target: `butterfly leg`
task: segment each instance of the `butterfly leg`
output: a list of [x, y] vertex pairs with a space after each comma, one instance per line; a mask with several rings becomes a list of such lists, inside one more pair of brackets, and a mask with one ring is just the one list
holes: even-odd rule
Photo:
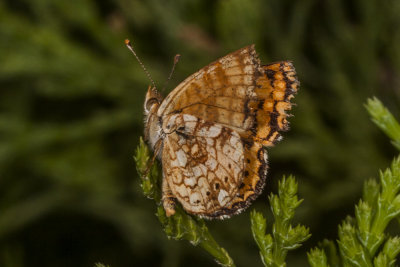
[[164, 178], [162, 182], [162, 201], [164, 209], [166, 213], [167, 217], [169, 217], [175, 214], [175, 207], [176, 203], [175, 202], [175, 198], [165, 178]]
[[162, 141], [160, 138], [155, 145], [153, 156], [150, 161], [150, 162], [147, 167], [144, 173], [144, 174], [146, 177], [149, 173], [156, 159], [158, 154], [160, 153], [162, 146]]

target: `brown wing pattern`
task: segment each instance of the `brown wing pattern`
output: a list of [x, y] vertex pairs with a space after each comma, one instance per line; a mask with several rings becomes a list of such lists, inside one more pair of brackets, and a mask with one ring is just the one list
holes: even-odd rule
[[[290, 100], [298, 90], [299, 83], [297, 79], [295, 70], [291, 62], [284, 61], [261, 66], [253, 44], [230, 54], [210, 64], [188, 78], [172, 91], [162, 103], [157, 114], [164, 121], [163, 129], [171, 131], [164, 141], [163, 162], [164, 174], [173, 193], [178, 199], [186, 210], [210, 218], [222, 218], [239, 212], [248, 206], [261, 192], [264, 185], [267, 172], [267, 153], [263, 146], [271, 146], [281, 139], [280, 132], [288, 130], [287, 111], [291, 109]], [[209, 134], [206, 129], [211, 125], [220, 129], [232, 136], [239, 135], [244, 163], [241, 177], [237, 177], [233, 186], [238, 186], [238, 192], [229, 191], [229, 197], [223, 205], [203, 196], [205, 192], [198, 192], [201, 196], [199, 207], [202, 211], [198, 210], [190, 199], [177, 196], [179, 185], [173, 182], [182, 172], [188, 177], [195, 174], [192, 167], [170, 167], [177, 155], [174, 151], [179, 149], [180, 143], [185, 137], [185, 133], [180, 130], [173, 131], [166, 129], [168, 120], [175, 114], [184, 114], [198, 120], [196, 125], [202, 125], [201, 129]], [[190, 147], [206, 142], [207, 136], [192, 135], [185, 143]], [[231, 155], [227, 154], [224, 159], [227, 163]], [[198, 146], [207, 151], [208, 145]], [[198, 178], [195, 190], [200, 189]], [[219, 180], [223, 176], [215, 174]], [[223, 158], [217, 158], [218, 164]]]
[[297, 79], [295, 70], [291, 62], [287, 61], [283, 61], [263, 66], [260, 68], [261, 74], [256, 80], [256, 86], [254, 91], [257, 97], [257, 101], [250, 101], [247, 106], [250, 115], [255, 117], [254, 123], [250, 129], [243, 136], [256, 142], [260, 142], [265, 146], [271, 146], [281, 139], [279, 132], [289, 130], [289, 124], [287, 120], [288, 114], [285, 112], [291, 109], [290, 99], [293, 98], [299, 87], [299, 82]]
[[158, 116], [165, 116], [169, 114], [178, 112], [187, 114], [191, 114], [206, 121], [218, 123], [242, 131], [249, 128], [253, 122], [252, 118], [246, 120], [245, 107], [246, 103], [251, 96], [255, 97], [253, 92], [255, 87], [254, 80], [259, 63], [253, 46], [248, 46], [224, 57], [205, 67], [188, 78], [170, 93], [161, 105], [158, 111]]
[[284, 61], [261, 66], [253, 44], [230, 54], [205, 67], [188, 78], [172, 91], [163, 102], [158, 111], [160, 117], [175, 113], [191, 114], [205, 121], [218, 123], [235, 130], [244, 138], [260, 142], [265, 146], [271, 146], [281, 138], [279, 132], [288, 130], [287, 111], [291, 109], [290, 100], [297, 91], [299, 85], [294, 67], [290, 61]]
[[[173, 196], [178, 199], [184, 208], [189, 212], [206, 218], [221, 217], [228, 214], [226, 207], [238, 196], [239, 188], [243, 181], [244, 165], [244, 148], [239, 135], [233, 130], [218, 124], [209, 123], [187, 114], [171, 115], [164, 121], [163, 128], [168, 135], [165, 139], [162, 157], [164, 180], [169, 185], [162, 187], [171, 190]], [[163, 202], [166, 210], [171, 209], [170, 198]]]

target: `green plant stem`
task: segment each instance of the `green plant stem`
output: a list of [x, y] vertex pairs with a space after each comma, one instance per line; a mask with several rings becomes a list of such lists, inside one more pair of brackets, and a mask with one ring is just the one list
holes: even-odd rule
[[218, 263], [223, 266], [229, 266], [234, 267], [235, 265], [232, 259], [224, 248], [220, 247], [219, 245], [214, 239], [211, 234], [207, 230], [203, 237], [203, 238], [199, 245], [209, 253], [213, 256]]

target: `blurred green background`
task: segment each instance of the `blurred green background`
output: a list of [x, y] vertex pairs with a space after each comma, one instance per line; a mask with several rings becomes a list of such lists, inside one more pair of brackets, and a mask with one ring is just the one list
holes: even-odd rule
[[[216, 266], [207, 253], [186, 243], [167, 240], [156, 217], [154, 202], [143, 198], [132, 157], [143, 130], [142, 106], [149, 81], [136, 61], [124, 45], [124, 38], [130, 38], [140, 56], [159, 86], [166, 80], [175, 54], [179, 52], [182, 56], [167, 92], [186, 77], [221, 56], [254, 42], [263, 63], [281, 60], [293, 60], [301, 83], [301, 89], [294, 101], [298, 105], [292, 110], [291, 129], [280, 144], [269, 150], [270, 170], [266, 189], [252, 207], [268, 213], [267, 197], [283, 174], [294, 174], [298, 180], [300, 197], [305, 199], [297, 214], [297, 220], [310, 227], [313, 237], [300, 249], [288, 255], [288, 266], [306, 266], [306, 252], [325, 237], [336, 240], [337, 224], [354, 210], [354, 205], [359, 198], [364, 180], [377, 175], [378, 168], [386, 168], [396, 153], [385, 136], [371, 123], [363, 106], [367, 97], [376, 96], [397, 116], [400, 112], [400, 1], [396, 0], [279, 0], [207, 0], [173, 1], [151, 0], [146, 1], [120, 0], [1, 0], [0, 5], [0, 266], [92, 266], [97, 262], [118, 266]], [[250, 231], [249, 210], [226, 221], [212, 221], [207, 224], [217, 241], [228, 250], [238, 266], [263, 266]]]

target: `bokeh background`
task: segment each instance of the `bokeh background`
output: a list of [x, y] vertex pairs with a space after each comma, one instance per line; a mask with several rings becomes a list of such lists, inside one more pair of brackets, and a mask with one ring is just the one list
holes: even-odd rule
[[[176, 52], [182, 55], [174, 76], [167, 89], [168, 92], [187, 76], [221, 56], [254, 42], [263, 63], [281, 60], [293, 60], [301, 83], [291, 121], [291, 129], [280, 144], [269, 150], [270, 164], [269, 180], [265, 191], [252, 207], [266, 213], [271, 224], [267, 198], [283, 174], [294, 174], [299, 182], [299, 195], [305, 199], [298, 211], [296, 219], [311, 228], [312, 237], [302, 248], [288, 255], [288, 266], [307, 266], [306, 252], [324, 238], [336, 239], [337, 226], [346, 215], [354, 213], [354, 205], [360, 197], [363, 181], [378, 174], [378, 169], [387, 167], [396, 153], [385, 136], [371, 123], [363, 106], [367, 97], [378, 96], [396, 116], [400, 111], [400, 0], [250, 0], [163, 0], [136, 1], [132, 0], [1, 0], [0, 5], [0, 266], [93, 266], [96, 261], [113, 266], [216, 266], [206, 252], [187, 243], [167, 240], [156, 217], [154, 202], [143, 198], [132, 157], [143, 130], [142, 106], [149, 81], [139, 65], [124, 45], [124, 38], [132, 39], [136, 50], [160, 87], [166, 80]], [[262, 266], [250, 229], [249, 210], [226, 221], [212, 221], [207, 224], [217, 240], [231, 254], [238, 266]]]

